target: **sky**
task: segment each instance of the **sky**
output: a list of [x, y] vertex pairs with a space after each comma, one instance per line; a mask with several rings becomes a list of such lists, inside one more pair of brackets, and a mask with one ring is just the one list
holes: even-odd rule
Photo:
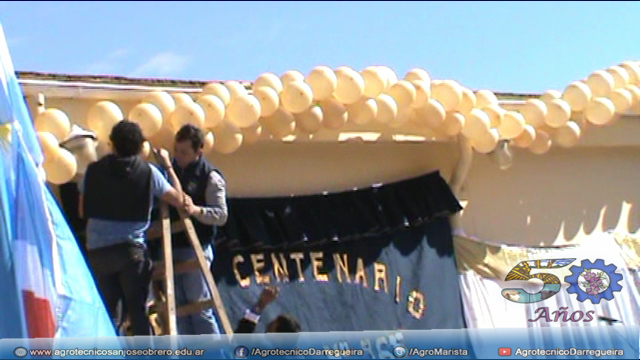
[[283, 73], [289, 70], [298, 70], [306, 75], [314, 66], [325, 65], [335, 68], [345, 65], [359, 70], [371, 65], [388, 65], [401, 77], [413, 67], [423, 68], [435, 79], [452, 79], [474, 90], [486, 89], [498, 92], [539, 93], [552, 89], [562, 90], [571, 82], [585, 78], [591, 73], [628, 60], [640, 60], [640, 2], [297, 2], [22, 2], [0, 2], [0, 18], [16, 70], [71, 74], [111, 75], [192, 80], [253, 80], [264, 72]]

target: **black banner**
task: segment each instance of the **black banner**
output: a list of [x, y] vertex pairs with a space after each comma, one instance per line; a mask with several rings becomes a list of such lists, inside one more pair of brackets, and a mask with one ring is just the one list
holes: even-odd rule
[[256, 302], [264, 285], [275, 285], [281, 288], [281, 296], [265, 310], [256, 332], [264, 332], [266, 324], [280, 314], [290, 314], [298, 319], [304, 331], [341, 331], [415, 329], [455, 329], [464, 328], [463, 314], [455, 260], [453, 254], [451, 229], [447, 217], [406, 229], [399, 229], [390, 234], [373, 236], [357, 241], [338, 242], [309, 247], [298, 247], [279, 250], [262, 250], [240, 251], [218, 250], [213, 272], [229, 317], [234, 325], [241, 319], [246, 309]]

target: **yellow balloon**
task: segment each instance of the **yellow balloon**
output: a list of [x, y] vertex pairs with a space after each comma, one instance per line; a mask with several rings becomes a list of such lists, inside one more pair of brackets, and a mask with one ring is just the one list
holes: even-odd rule
[[513, 139], [514, 146], [521, 148], [528, 148], [534, 141], [536, 137], [536, 131], [534, 127], [528, 124], [524, 126], [523, 131], [518, 136]]
[[149, 138], [155, 135], [159, 131], [162, 126], [163, 121], [162, 117], [162, 113], [156, 106], [149, 103], [140, 103], [133, 108], [129, 113], [128, 118], [130, 121], [138, 123], [145, 138]]
[[63, 111], [56, 109], [48, 109], [36, 116], [35, 125], [36, 131], [41, 132], [48, 132], [55, 136], [58, 141], [64, 141], [68, 136], [71, 130], [71, 123], [67, 115]]
[[432, 98], [436, 100], [442, 104], [446, 111], [456, 110], [460, 105], [462, 97], [462, 91], [461, 87], [457, 82], [450, 80], [446, 80], [434, 85], [432, 82], [431, 93]]
[[462, 134], [471, 139], [479, 137], [480, 135], [489, 131], [490, 125], [490, 118], [488, 114], [480, 109], [474, 108], [469, 114], [466, 118], [465, 125], [462, 130]]
[[426, 104], [426, 105], [418, 109], [415, 109], [411, 122], [420, 126], [426, 126], [432, 129], [438, 129], [442, 125], [445, 120], [446, 115], [446, 111], [444, 107], [438, 101], [434, 99], [430, 99]]
[[[151, 149], [151, 145], [148, 140], [143, 143], [141, 154], [141, 157], [146, 160], [147, 159], [150, 157], [152, 148]], [[85, 169], [86, 171], [86, 166]]]
[[280, 101], [285, 109], [293, 114], [300, 113], [308, 109], [311, 105], [313, 101], [313, 95], [310, 86], [303, 82], [299, 81], [291, 81], [284, 84], [283, 90], [280, 96]]
[[541, 101], [537, 99], [528, 99], [523, 107], [520, 112], [521, 112], [525, 119], [526, 123], [533, 125], [535, 127], [537, 127], [545, 124], [545, 119], [547, 115], [547, 106]]
[[46, 132], [37, 132], [37, 135], [40, 146], [41, 146], [45, 161], [49, 160], [54, 162], [59, 153], [58, 151], [59, 147], [59, 142], [53, 134]]
[[388, 126], [392, 128], [397, 128], [409, 122], [410, 118], [413, 114], [413, 109], [412, 109], [408, 107], [403, 107], [405, 108], [400, 108], [397, 115], [391, 122], [387, 123]]
[[228, 90], [230, 94], [230, 97], [229, 104], [234, 97], [237, 97], [249, 94], [245, 86], [237, 81], [227, 81], [223, 84]]
[[417, 96], [417, 92], [415, 87], [408, 81], [404, 80], [400, 80], [389, 88], [388, 94], [394, 99], [396, 103], [399, 108], [409, 108], [415, 101]]
[[585, 111], [585, 116], [587, 120], [591, 123], [595, 125], [605, 125], [611, 121], [612, 121], [615, 114], [615, 107], [612, 101], [606, 98], [599, 97], [591, 100]]
[[614, 86], [614, 79], [612, 75], [608, 72], [599, 70], [594, 72], [587, 78], [586, 83], [591, 90], [593, 97], [602, 97], [606, 96], [613, 90]]
[[188, 104], [194, 102], [193, 98], [189, 95], [185, 93], [173, 93], [171, 95], [174, 101], [176, 106], [180, 105], [181, 104]]
[[609, 96], [609, 98], [612, 102], [614, 104], [615, 112], [619, 114], [623, 114], [627, 112], [631, 108], [633, 100], [633, 94], [629, 91], [623, 88], [618, 88], [612, 92]]
[[294, 118], [296, 123], [296, 129], [299, 129], [304, 132], [312, 134], [320, 130], [323, 120], [323, 114], [322, 109], [319, 105], [315, 105], [306, 110], [302, 113], [294, 114]]
[[312, 70], [306, 80], [306, 82], [311, 88], [314, 100], [321, 101], [331, 97], [335, 90], [337, 85], [337, 77], [333, 70], [326, 66], [318, 66]]
[[58, 148], [58, 154], [53, 161], [46, 161], [42, 164], [46, 174], [47, 181], [55, 185], [61, 185], [70, 182], [75, 176], [77, 172], [77, 165], [76, 160], [73, 154], [64, 148]]
[[540, 98], [540, 100], [546, 103], [556, 99], [560, 99], [562, 97], [562, 93], [556, 90], [547, 90]]
[[244, 128], [249, 127], [257, 123], [260, 117], [261, 111], [260, 102], [255, 96], [246, 94], [246, 95], [233, 96], [226, 110], [226, 115], [229, 121], [234, 125], [240, 128]]
[[282, 107], [280, 107], [274, 114], [269, 117], [263, 118], [260, 119], [260, 123], [264, 129], [276, 138], [282, 139], [283, 138], [293, 134], [296, 128], [295, 118], [292, 114]]
[[490, 127], [494, 128], [499, 127], [506, 111], [501, 108], [498, 104], [492, 104], [481, 108], [481, 110], [485, 112], [489, 116], [490, 120]]
[[584, 111], [588, 105], [591, 99], [592, 95], [591, 90], [585, 83], [581, 82], [572, 82], [564, 91], [562, 97], [569, 105], [572, 111], [579, 112]]
[[625, 69], [619, 66], [613, 66], [605, 70], [613, 77], [613, 88], [615, 89], [619, 88], [623, 88], [628, 85], [630, 79], [629, 75]]
[[363, 79], [364, 83], [364, 87], [363, 94], [367, 97], [375, 98], [385, 90], [387, 81], [384, 75], [380, 71], [377, 67], [373, 66], [365, 69], [360, 73]]
[[304, 75], [298, 71], [292, 70], [284, 73], [281, 78], [280, 78], [283, 85], [283, 87], [289, 82], [304, 82]]
[[253, 95], [259, 100], [261, 112], [260, 117], [266, 117], [270, 116], [280, 107], [280, 99], [278, 93], [273, 88], [265, 86], [261, 86], [253, 89]]
[[150, 139], [151, 143], [155, 148], [167, 150], [172, 155], [174, 151], [174, 146], [175, 136], [172, 127], [163, 127]]
[[359, 125], [363, 125], [367, 124], [371, 122], [376, 118], [378, 110], [376, 99], [364, 97], [357, 102], [353, 104], [347, 106], [348, 118], [348, 122], [353, 123]]
[[461, 100], [457, 109], [455, 109], [463, 115], [466, 115], [470, 113], [475, 106], [476, 108], [476, 96], [469, 88], [461, 87]]
[[359, 100], [364, 94], [364, 86], [365, 86], [363, 78], [359, 73], [351, 69], [343, 69], [340, 71], [336, 71], [337, 83], [334, 93], [335, 100], [336, 99], [344, 104], [352, 104]]
[[517, 137], [524, 131], [525, 125], [525, 120], [523, 116], [519, 113], [514, 111], [507, 111], [504, 115], [501, 123], [498, 129], [499, 132], [504, 139], [513, 139]]
[[632, 99], [632, 107], [637, 105], [640, 104], [640, 87], [635, 85], [628, 85], [628, 86], [624, 88], [631, 93]]
[[225, 120], [217, 127], [213, 130], [215, 141], [213, 146], [214, 150], [222, 154], [230, 154], [234, 152], [239, 149], [243, 142], [243, 135], [241, 130], [228, 121]]
[[441, 132], [449, 136], [455, 136], [459, 134], [464, 126], [465, 122], [465, 116], [461, 113], [456, 111], [448, 112], [443, 123], [440, 128]]
[[429, 74], [423, 69], [417, 68], [413, 68], [415, 69], [412, 69], [405, 75], [404, 80], [406, 80], [410, 82], [415, 81], [422, 81], [428, 84], [430, 83], [431, 79]]
[[552, 140], [548, 133], [537, 129], [535, 138], [531, 144], [529, 145], [529, 149], [532, 153], [537, 155], [541, 155], [549, 151], [552, 144]]
[[108, 101], [100, 101], [91, 107], [88, 113], [87, 122], [88, 128], [95, 133], [99, 140], [104, 141], [108, 141], [113, 126], [124, 119], [122, 111], [115, 103]]
[[344, 126], [347, 120], [348, 114], [345, 106], [335, 99], [331, 98], [324, 101], [320, 102], [320, 107], [322, 108], [323, 118], [322, 122], [323, 126], [327, 128], [332, 130], [336, 130]]
[[390, 96], [386, 94], [381, 94], [376, 97], [377, 111], [376, 115], [375, 120], [380, 123], [389, 123], [393, 121], [397, 117], [398, 113], [398, 107], [394, 99]]
[[213, 149], [215, 142], [215, 137], [213, 133], [214, 132], [207, 132], [204, 138], [203, 154], [206, 156], [207, 155], [213, 151]]
[[199, 97], [196, 103], [203, 109], [205, 116], [204, 127], [211, 129], [219, 125], [224, 119], [226, 115], [226, 110], [224, 102], [218, 97], [214, 95], [206, 94]]
[[475, 107], [480, 108], [492, 104], [497, 104], [498, 100], [494, 93], [488, 90], [480, 90], [475, 93], [476, 101]]
[[430, 84], [428, 82], [420, 80], [413, 80], [409, 82], [414, 86], [416, 92], [416, 96], [414, 101], [411, 105], [412, 108], [415, 109], [419, 108], [425, 105], [431, 96]]
[[260, 139], [261, 138], [263, 129], [260, 123], [257, 123], [252, 126], [247, 128], [241, 129], [243, 137], [243, 144], [249, 145], [257, 143]]
[[230, 101], [231, 97], [231, 93], [228, 88], [224, 85], [220, 83], [214, 82], [216, 83], [210, 83], [205, 86], [202, 91], [203, 95], [212, 95], [217, 97], [223, 102], [226, 107]]
[[179, 104], [173, 114], [171, 115], [170, 120], [171, 126], [174, 133], [178, 132], [184, 125], [190, 124], [197, 127], [202, 129], [204, 127], [205, 115], [204, 111], [201, 106], [193, 102], [190, 103], [185, 103]]
[[487, 154], [491, 152], [496, 148], [499, 138], [499, 133], [496, 129], [492, 128], [485, 132], [479, 134], [477, 138], [472, 139], [471, 143], [473, 148], [478, 152], [483, 154]]
[[549, 127], [557, 128], [565, 125], [569, 121], [571, 114], [571, 108], [567, 102], [561, 99], [554, 99], [546, 103], [547, 109], [547, 114], [545, 118], [545, 122]]
[[554, 137], [555, 142], [564, 147], [573, 147], [579, 142], [581, 134], [581, 130], [579, 126], [575, 122], [569, 121], [564, 125], [555, 130]]
[[640, 85], [640, 65], [637, 64], [633, 62], [628, 61], [623, 63], [619, 66], [626, 70], [627, 73], [629, 77], [628, 81], [629, 85]]
[[393, 85], [398, 82], [398, 79], [396, 73], [390, 68], [386, 66], [378, 66], [378, 71], [380, 71], [382, 75], [385, 80], [385, 87], [384, 91], [386, 91]]
[[163, 123], [167, 121], [175, 109], [176, 106], [175, 101], [171, 95], [166, 92], [153, 92], [143, 98], [143, 102], [152, 104], [158, 108], [162, 113]]
[[263, 73], [254, 81], [253, 88], [267, 87], [273, 89], [278, 95], [283, 89], [283, 84], [280, 78], [276, 75], [272, 73]]

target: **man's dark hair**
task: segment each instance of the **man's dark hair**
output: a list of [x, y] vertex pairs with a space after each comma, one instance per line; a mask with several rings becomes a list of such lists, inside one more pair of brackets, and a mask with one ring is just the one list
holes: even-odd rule
[[140, 126], [136, 123], [125, 119], [119, 122], [111, 129], [110, 140], [117, 155], [123, 157], [128, 157], [138, 155], [142, 150], [145, 139]]
[[204, 134], [202, 130], [195, 126], [191, 124], [185, 124], [176, 134], [175, 141], [180, 142], [189, 141], [194, 151], [198, 151], [204, 147]]
[[298, 321], [293, 316], [284, 314], [286, 315], [280, 315], [275, 319], [274, 319], [272, 323], [275, 323], [274, 328], [275, 332], [280, 333], [298, 333], [301, 331], [301, 327]]

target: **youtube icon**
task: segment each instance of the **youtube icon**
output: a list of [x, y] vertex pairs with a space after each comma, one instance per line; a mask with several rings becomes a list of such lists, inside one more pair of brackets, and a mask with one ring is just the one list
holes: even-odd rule
[[511, 356], [511, 348], [499, 348], [498, 353], [499, 356]]

